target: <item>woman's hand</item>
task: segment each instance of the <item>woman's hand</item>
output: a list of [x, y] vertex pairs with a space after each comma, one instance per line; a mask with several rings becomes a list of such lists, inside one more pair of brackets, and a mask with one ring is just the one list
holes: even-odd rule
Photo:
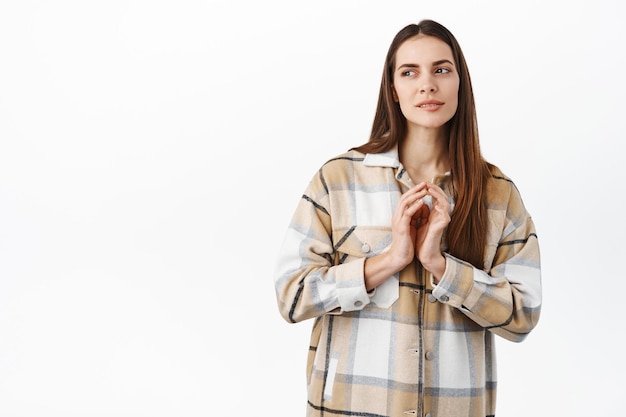
[[367, 290], [377, 287], [385, 280], [411, 263], [417, 254], [416, 243], [418, 239], [418, 214], [425, 206], [423, 198], [428, 194], [427, 183], [420, 183], [410, 189], [401, 196], [392, 217], [392, 240], [389, 250], [365, 260], [365, 282]]
[[417, 249], [416, 244], [418, 236], [417, 228], [420, 214], [426, 206], [424, 200], [428, 193], [427, 184], [423, 182], [411, 188], [401, 196], [396, 209], [392, 217], [392, 241], [389, 252], [397, 261], [400, 266], [399, 271], [412, 262], [417, 253]]
[[416, 213], [417, 230], [414, 247], [415, 253], [422, 265], [434, 275], [436, 282], [442, 276], [445, 270], [445, 259], [441, 252], [441, 241], [445, 230], [450, 221], [450, 203], [448, 197], [441, 188], [434, 184], [428, 183], [425, 187], [428, 196], [432, 197], [432, 210], [424, 203]]

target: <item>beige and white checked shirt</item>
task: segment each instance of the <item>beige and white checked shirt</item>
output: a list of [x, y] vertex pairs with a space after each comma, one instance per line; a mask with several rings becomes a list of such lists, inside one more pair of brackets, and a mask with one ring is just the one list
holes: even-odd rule
[[[364, 286], [364, 260], [387, 249], [391, 239], [391, 218], [400, 197], [412, 184], [395, 151], [367, 155], [351, 151], [327, 161], [308, 185], [291, 221], [278, 257], [274, 281], [279, 311], [285, 320], [293, 323], [313, 319], [307, 367], [308, 389], [307, 416], [482, 417], [495, 415], [496, 372], [494, 334], [516, 342], [522, 341], [538, 322], [541, 304], [540, 254], [534, 225], [513, 182], [494, 167], [488, 186], [489, 231], [484, 269], [479, 269], [446, 253], [446, 270], [438, 285], [434, 285], [430, 274], [416, 261], [369, 293]], [[450, 176], [442, 176], [434, 180], [450, 195]]]

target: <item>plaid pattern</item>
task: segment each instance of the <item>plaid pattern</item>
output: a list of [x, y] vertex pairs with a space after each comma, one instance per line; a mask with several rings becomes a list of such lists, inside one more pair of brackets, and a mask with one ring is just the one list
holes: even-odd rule
[[[383, 252], [390, 244], [392, 214], [402, 193], [412, 185], [395, 152], [365, 156], [352, 150], [325, 163], [309, 184], [294, 214], [278, 257], [275, 279], [276, 296], [280, 314], [291, 323], [313, 318], [307, 370], [308, 386], [308, 416], [484, 417], [495, 415], [496, 374], [494, 333], [514, 342], [522, 341], [538, 322], [541, 304], [541, 282], [539, 247], [533, 223], [514, 184], [496, 168], [488, 184], [489, 216], [488, 247], [483, 271], [446, 253], [446, 271], [438, 285], [434, 285], [430, 274], [416, 261], [369, 293], [364, 288], [363, 267], [365, 258]], [[450, 196], [450, 181], [448, 175], [435, 179]]]

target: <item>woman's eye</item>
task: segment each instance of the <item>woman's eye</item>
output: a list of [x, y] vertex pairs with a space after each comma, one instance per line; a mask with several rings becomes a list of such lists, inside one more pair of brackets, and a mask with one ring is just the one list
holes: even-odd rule
[[409, 77], [415, 75], [415, 71], [411, 70], [407, 70], [402, 72], [402, 76], [407, 77]]
[[447, 73], [452, 72], [447, 68], [437, 68], [435, 72], [438, 73]]

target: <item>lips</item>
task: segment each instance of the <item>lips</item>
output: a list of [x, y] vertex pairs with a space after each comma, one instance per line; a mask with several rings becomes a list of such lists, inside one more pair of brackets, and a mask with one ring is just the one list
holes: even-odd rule
[[417, 104], [417, 107], [424, 109], [429, 109], [431, 110], [436, 109], [443, 105], [444, 103], [440, 101], [436, 100], [426, 100]]

